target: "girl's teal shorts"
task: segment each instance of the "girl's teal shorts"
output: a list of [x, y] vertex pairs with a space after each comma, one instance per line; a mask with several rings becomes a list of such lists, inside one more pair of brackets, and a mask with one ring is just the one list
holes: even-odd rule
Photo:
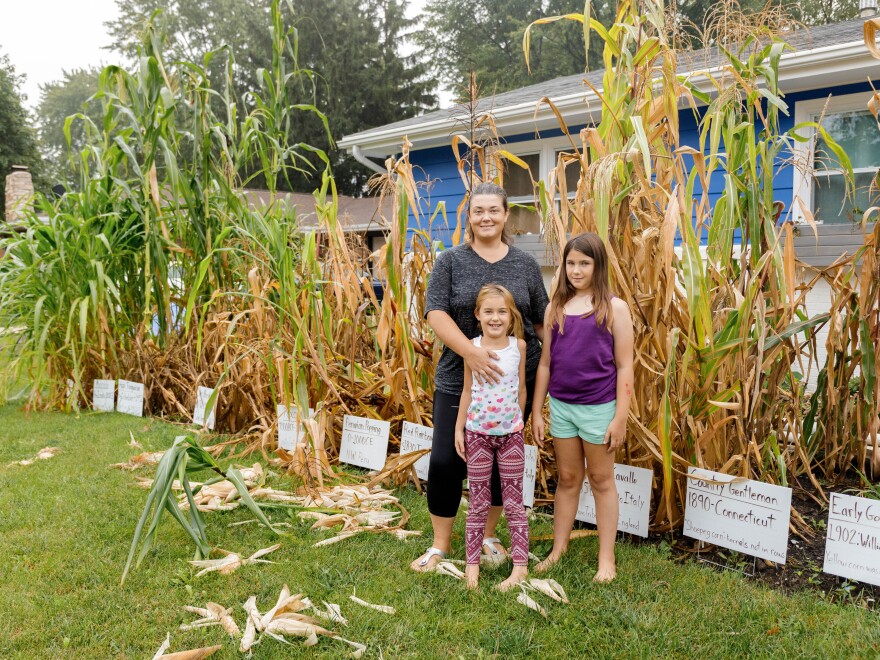
[[592, 444], [603, 444], [607, 430], [616, 413], [616, 400], [607, 403], [593, 405], [565, 403], [550, 396], [550, 433], [555, 438], [566, 438], [579, 437]]

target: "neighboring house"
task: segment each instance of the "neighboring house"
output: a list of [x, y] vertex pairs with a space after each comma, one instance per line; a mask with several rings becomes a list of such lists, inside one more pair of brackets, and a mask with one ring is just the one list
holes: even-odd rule
[[[361, 234], [364, 238], [364, 245], [373, 253], [385, 244], [388, 228], [385, 219], [391, 219], [393, 210], [390, 197], [383, 198], [381, 208], [379, 198], [375, 197], [356, 198], [339, 195], [337, 199], [338, 212], [337, 216], [344, 232]], [[312, 194], [285, 192], [278, 192], [275, 199], [281, 201], [289, 206], [294, 207], [298, 225], [302, 231], [314, 231], [319, 227], [315, 198]], [[273, 199], [269, 190], [253, 189], [245, 189], [244, 194], [255, 208], [268, 206]]]
[[[783, 132], [800, 122], [817, 119], [824, 109], [823, 125], [850, 155], [859, 191], [856, 201], [844, 201], [842, 172], [817, 166], [816, 178], [804, 177], [794, 166], [781, 167], [775, 178], [775, 197], [785, 205], [783, 217], [803, 221], [800, 207], [794, 200], [798, 195], [819, 222], [818, 243], [810, 230], [802, 230], [796, 241], [797, 256], [806, 263], [819, 268], [861, 245], [860, 211], [880, 202], [876, 190], [869, 187], [880, 166], [880, 130], [865, 106], [873, 93], [868, 79], [880, 80], [880, 60], [874, 59], [863, 42], [864, 18], [792, 33], [786, 39], [796, 50], [784, 53], [780, 61], [779, 81], [790, 113], [780, 119]], [[480, 100], [478, 112], [491, 111], [505, 148], [528, 163], [535, 178], [543, 178], [556, 166], [558, 153], [565, 151], [568, 141], [558, 129], [558, 121], [545, 104], [536, 112], [537, 101], [546, 95], [556, 104], [572, 134], [598, 118], [601, 105], [597, 96], [584, 82], [601, 89], [603, 71], [562, 77]], [[465, 110], [450, 108], [346, 136], [338, 143], [366, 165], [399, 153], [404, 136], [412, 143], [410, 159], [418, 175], [429, 183], [423, 217], [430, 217], [439, 203], [446, 204], [450, 227], [434, 224], [430, 229], [433, 237], [449, 245], [455, 222], [455, 210], [465, 191], [450, 144], [452, 136], [461, 133]], [[543, 265], [547, 281], [553, 267], [546, 259], [537, 215], [519, 209], [510, 219], [519, 247], [531, 251]], [[722, 60], [712, 48], [681, 55], [679, 74], [705, 69], [719, 71]], [[514, 166], [504, 180], [512, 201], [533, 203], [531, 182]], [[698, 148], [698, 128], [691, 109], [680, 110], [681, 144]], [[828, 290], [817, 288], [807, 305], [811, 313], [828, 308]], [[876, 0], [861, 0], [866, 16], [877, 12]], [[805, 160], [814, 156], [806, 151], [799, 155]], [[719, 192], [710, 190], [710, 198]]]

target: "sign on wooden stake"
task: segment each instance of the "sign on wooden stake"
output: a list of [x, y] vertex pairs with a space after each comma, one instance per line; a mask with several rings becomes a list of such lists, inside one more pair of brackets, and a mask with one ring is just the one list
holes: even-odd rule
[[197, 395], [193, 415], [193, 424], [200, 426], [205, 425], [208, 429], [213, 430], [215, 425], [215, 421], [216, 399], [206, 418], [207, 407], [211, 397], [214, 393], [214, 389], [200, 386], [197, 389]]
[[535, 482], [536, 478], [538, 454], [538, 447], [531, 445], [525, 445], [525, 458], [523, 482], [523, 502], [525, 507], [534, 507], [534, 502]]
[[340, 448], [340, 462], [362, 467], [372, 470], [381, 470], [386, 463], [388, 442], [390, 431], [390, 425], [388, 421], [345, 415]]
[[[278, 446], [288, 452], [293, 452], [297, 443], [303, 441], [305, 432], [301, 427], [297, 418], [297, 407], [293, 406], [287, 407], [281, 404], [276, 407], [278, 422]], [[315, 413], [314, 409], [309, 408], [308, 411], [309, 418], [313, 417]]]
[[[614, 467], [615, 483], [617, 488], [619, 507], [617, 530], [646, 538], [648, 534], [650, 502], [653, 472], [647, 469], [615, 463]], [[585, 476], [576, 514], [576, 519], [594, 524], [596, 523], [596, 509], [594, 497], [588, 478]]]
[[688, 471], [685, 517], [683, 535], [781, 564], [786, 562], [792, 489], [784, 487], [741, 478], [691, 466]]
[[143, 417], [144, 392], [144, 384], [120, 379], [118, 383], [117, 411], [126, 414]]
[[[400, 454], [404, 455], [432, 447], [433, 429], [425, 426], [412, 423], [407, 421], [403, 421], [401, 436]], [[414, 466], [418, 478], [424, 481], [427, 480], [430, 460], [430, 453], [417, 460]]]
[[116, 384], [115, 380], [109, 380], [95, 379], [93, 385], [93, 406], [94, 410], [111, 412], [114, 410], [115, 400], [115, 388]]
[[880, 501], [861, 497], [832, 493], [829, 506], [823, 572], [875, 585], [880, 585]]

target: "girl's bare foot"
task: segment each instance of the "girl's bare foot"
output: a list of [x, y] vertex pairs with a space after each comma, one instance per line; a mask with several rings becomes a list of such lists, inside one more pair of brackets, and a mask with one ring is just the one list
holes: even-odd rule
[[528, 574], [528, 566], [515, 565], [511, 574], [507, 579], [495, 586], [499, 591], [506, 592], [521, 582], [525, 580]]
[[480, 569], [479, 564], [467, 564], [465, 571], [466, 587], [469, 589], [476, 589], [478, 585], [479, 573]]
[[541, 574], [544, 573], [554, 566], [561, 558], [565, 551], [557, 552], [553, 552], [535, 566], [533, 571], [537, 574]]
[[616, 566], [612, 563], [608, 565], [604, 565], [600, 563], [599, 567], [593, 579], [593, 582], [598, 583], [608, 583], [613, 581], [616, 577]]

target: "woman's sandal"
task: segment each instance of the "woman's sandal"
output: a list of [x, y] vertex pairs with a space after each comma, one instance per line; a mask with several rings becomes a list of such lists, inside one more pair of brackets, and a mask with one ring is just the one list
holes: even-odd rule
[[495, 547], [495, 544], [501, 544], [501, 539], [494, 537], [488, 537], [483, 539], [482, 545], [483, 549], [488, 549], [488, 552], [481, 554], [480, 563], [483, 566], [492, 567], [497, 566], [505, 562], [509, 557], [508, 553], [500, 551]]
[[447, 558], [447, 554], [446, 552], [434, 547], [429, 547], [425, 552], [423, 558], [416, 563], [417, 568], [413, 566], [413, 570], [424, 572], [431, 571], [438, 562], [436, 562], [434, 566], [428, 566], [433, 556], [438, 556], [441, 560]]

